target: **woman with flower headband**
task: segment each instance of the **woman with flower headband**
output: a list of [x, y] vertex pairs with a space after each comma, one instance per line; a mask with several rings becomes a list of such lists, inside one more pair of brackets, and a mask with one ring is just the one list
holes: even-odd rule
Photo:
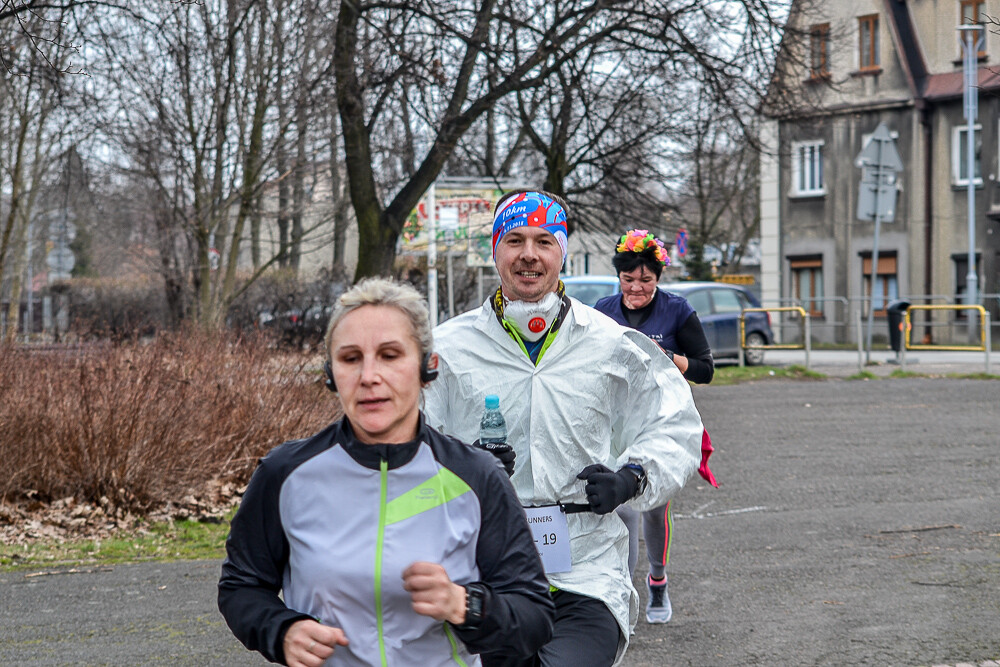
[[[657, 287], [663, 268], [670, 263], [664, 243], [646, 230], [634, 229], [622, 234], [612, 261], [618, 275], [621, 293], [603, 297], [594, 307], [620, 324], [640, 331], [656, 342], [671, 359], [687, 380], [701, 384], [710, 383], [714, 374], [714, 363], [710, 347], [700, 321], [693, 308], [684, 297], [661, 290]], [[667, 590], [666, 566], [668, 561], [672, 522], [669, 504], [642, 513], [643, 534], [650, 566], [646, 618], [648, 623], [667, 623], [671, 618], [672, 610]], [[624, 506], [617, 510], [629, 529], [629, 569], [634, 571], [638, 556], [639, 513]], [[704, 432], [702, 465], [699, 471], [706, 480], [716, 485], [706, 463], [712, 446]]]

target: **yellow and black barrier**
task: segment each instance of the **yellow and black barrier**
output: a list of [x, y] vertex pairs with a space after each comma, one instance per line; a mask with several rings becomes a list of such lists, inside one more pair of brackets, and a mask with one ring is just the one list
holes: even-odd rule
[[[982, 305], [942, 304], [940, 305], [912, 305], [904, 312], [904, 316], [900, 325], [903, 343], [901, 347], [900, 365], [905, 369], [906, 350], [959, 351], [981, 351], [985, 353], [985, 372], [990, 374], [991, 362], [990, 358], [991, 346], [991, 335], [990, 314]], [[923, 343], [917, 344], [911, 342], [911, 313], [916, 310], [933, 311], [973, 311], [979, 314], [980, 330], [980, 344], [957, 345], [953, 344], [940, 345]]]
[[[750, 349], [777, 349], [792, 350], [801, 349], [805, 351], [805, 367], [809, 370], [810, 362], [811, 337], [809, 313], [801, 307], [796, 306], [792, 307], [754, 308], [744, 308], [739, 316], [740, 338], [739, 366], [745, 366], [743, 351]], [[794, 312], [799, 314], [802, 322], [802, 343], [755, 345], [747, 345], [746, 340], [745, 314], [750, 312], [760, 312], [764, 313], [781, 312]]]

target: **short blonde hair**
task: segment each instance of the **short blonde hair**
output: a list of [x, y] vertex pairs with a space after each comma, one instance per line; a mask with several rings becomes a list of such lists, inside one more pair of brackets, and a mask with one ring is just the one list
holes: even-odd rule
[[429, 319], [429, 311], [424, 297], [410, 285], [389, 278], [375, 277], [363, 279], [340, 296], [330, 319], [325, 339], [325, 346], [329, 357], [333, 333], [336, 327], [346, 315], [363, 306], [385, 306], [397, 308], [405, 315], [411, 324], [413, 337], [417, 344], [422, 359], [433, 350], [433, 339]]

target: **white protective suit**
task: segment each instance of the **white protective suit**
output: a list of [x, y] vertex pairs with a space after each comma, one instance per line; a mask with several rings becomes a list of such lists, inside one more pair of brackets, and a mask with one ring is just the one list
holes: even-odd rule
[[[572, 305], [554, 339], [536, 367], [497, 320], [490, 302], [434, 328], [434, 347], [440, 358], [439, 377], [425, 389], [425, 412], [428, 424], [467, 443], [476, 441], [486, 395], [497, 394], [507, 424], [508, 442], [516, 452], [515, 470], [511, 479], [521, 504], [528, 506], [586, 502], [584, 481], [575, 477], [589, 464], [600, 463], [615, 471], [630, 461], [642, 465], [648, 476], [648, 489], [628, 504], [639, 512], [664, 505], [698, 468], [703, 427], [687, 381], [664, 353], [645, 334], [620, 326], [599, 312], [571, 298]], [[627, 568], [628, 538], [626, 527], [615, 512], [603, 515], [586, 512], [567, 515], [571, 539], [572, 570], [548, 575], [551, 584], [559, 589], [603, 600], [621, 627], [620, 660], [638, 616], [638, 597]]]

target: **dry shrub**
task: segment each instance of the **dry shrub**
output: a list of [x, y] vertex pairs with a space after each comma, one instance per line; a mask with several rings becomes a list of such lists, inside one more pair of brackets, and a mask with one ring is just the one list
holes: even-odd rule
[[88, 340], [108, 339], [121, 341], [152, 335], [161, 330], [170, 319], [162, 282], [150, 279], [129, 281], [105, 279], [77, 278], [66, 283], [72, 332], [76, 337]]
[[17, 348], [0, 348], [0, 458], [7, 470], [0, 480], [0, 501], [34, 498], [43, 503], [70, 497], [106, 507], [116, 513], [143, 513], [219, 482], [245, 483], [260, 456], [282, 441], [314, 433], [338, 416], [338, 407], [315, 373], [306, 370], [306, 357], [277, 356], [260, 342], [187, 332], [160, 336], [148, 344], [109, 345], [30, 353]]

